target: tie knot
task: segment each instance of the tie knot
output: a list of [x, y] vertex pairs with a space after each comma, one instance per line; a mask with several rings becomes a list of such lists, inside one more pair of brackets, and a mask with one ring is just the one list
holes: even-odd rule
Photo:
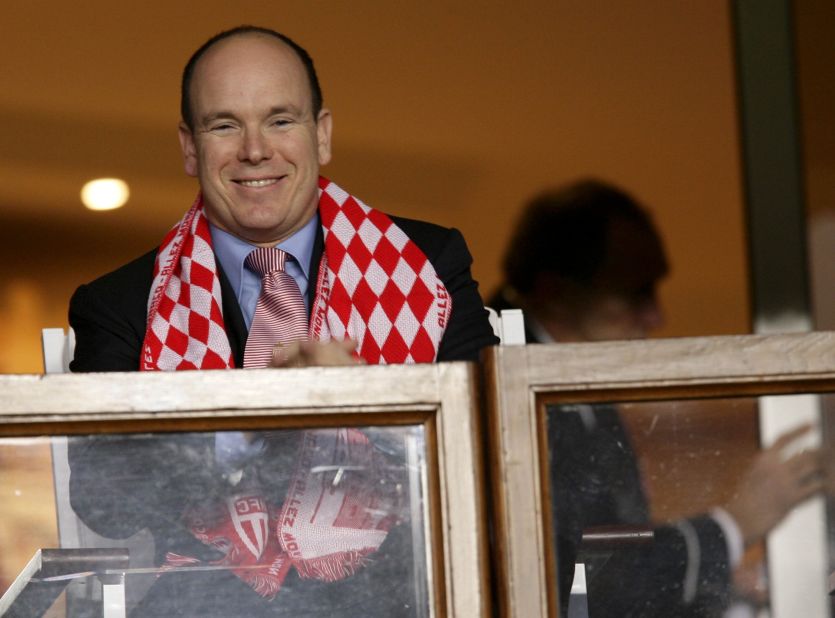
[[276, 248], [257, 248], [248, 254], [245, 260], [245, 266], [251, 270], [261, 275], [262, 277], [277, 271], [284, 272], [286, 259], [288, 254], [283, 250]]

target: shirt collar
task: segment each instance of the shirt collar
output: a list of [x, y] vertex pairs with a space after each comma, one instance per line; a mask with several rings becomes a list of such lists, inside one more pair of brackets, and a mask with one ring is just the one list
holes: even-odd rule
[[[244, 240], [209, 223], [214, 252], [233, 290], [239, 295], [244, 269], [244, 262], [247, 256], [256, 246]], [[292, 254], [308, 281], [310, 276], [309, 269], [319, 221], [318, 211], [305, 225], [291, 236], [275, 246]]]

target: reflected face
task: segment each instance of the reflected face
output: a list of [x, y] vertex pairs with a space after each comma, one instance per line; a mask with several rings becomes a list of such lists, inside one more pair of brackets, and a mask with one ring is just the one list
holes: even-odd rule
[[606, 258], [590, 284], [576, 291], [574, 309], [576, 333], [579, 341], [597, 341], [643, 339], [664, 324], [664, 316], [657, 294], [658, 285], [668, 272], [666, 256], [660, 240], [656, 233], [628, 220], [616, 220], [611, 223]]
[[256, 34], [246, 34], [221, 41], [205, 53], [196, 66], [190, 92], [194, 130], [181, 123], [179, 132], [186, 173], [199, 179], [208, 218], [216, 226], [254, 244], [271, 246], [293, 234], [313, 216], [317, 208], [319, 167], [330, 160], [331, 119], [329, 111], [324, 109], [314, 118], [309, 83], [302, 62], [291, 48], [275, 38]]

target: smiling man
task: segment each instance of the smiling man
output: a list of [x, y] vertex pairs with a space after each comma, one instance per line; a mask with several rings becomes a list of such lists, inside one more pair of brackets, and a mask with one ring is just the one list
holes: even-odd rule
[[209, 219], [213, 225], [255, 245], [273, 246], [295, 234], [315, 215], [318, 203], [317, 185], [319, 166], [329, 162], [332, 124], [330, 111], [321, 107], [320, 96], [313, 96], [303, 63], [293, 48], [275, 37], [250, 35], [227, 38], [206, 49], [184, 87], [186, 100], [180, 136], [187, 174], [199, 178]]
[[79, 289], [71, 301], [70, 320], [78, 339], [72, 371], [157, 370], [250, 366], [243, 356], [262, 290], [262, 274], [245, 262], [254, 248], [277, 248], [285, 252], [285, 271], [293, 279], [302, 298], [307, 322], [300, 346], [282, 340], [265, 365], [351, 363], [350, 350], [367, 363], [431, 362], [438, 360], [475, 360], [481, 347], [496, 343], [470, 271], [471, 258], [459, 231], [392, 216], [370, 208], [318, 173], [331, 157], [332, 115], [322, 104], [322, 94], [310, 55], [286, 36], [270, 30], [246, 26], [217, 34], [194, 53], [183, 72], [180, 136], [186, 174], [197, 177], [201, 190], [194, 204], [159, 247], [131, 263]]
[[[72, 371], [170, 370], [365, 363], [409, 363], [476, 359], [481, 348], [496, 343], [470, 270], [471, 258], [459, 231], [384, 214], [362, 203], [318, 172], [331, 158], [332, 116], [322, 104], [322, 94], [310, 55], [285, 35], [247, 25], [216, 35], [193, 54], [183, 73], [180, 136], [186, 174], [197, 178], [201, 189], [191, 207], [157, 249], [77, 290], [70, 303], [70, 323], [77, 335]], [[147, 440], [110, 436], [75, 441], [70, 445], [71, 501], [78, 516], [99, 535], [119, 539], [149, 527], [155, 540], [155, 563], [166, 570], [132, 612], [132, 616], [416, 616], [414, 560], [397, 469], [403, 454], [370, 431], [327, 429], [306, 431], [166, 435]], [[305, 514], [316, 532], [289, 536], [286, 513], [304, 511], [301, 505], [318, 505]], [[354, 472], [335, 476], [326, 497], [313, 495], [324, 479], [315, 469], [331, 468], [336, 460]], [[344, 503], [365, 517], [342, 517]]]

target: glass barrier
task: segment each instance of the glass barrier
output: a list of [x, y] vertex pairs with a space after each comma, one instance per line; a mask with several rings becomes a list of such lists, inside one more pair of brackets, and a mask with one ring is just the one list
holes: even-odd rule
[[[548, 488], [551, 524], [550, 537], [555, 556], [561, 609], [570, 616], [578, 603], [593, 617], [640, 615], [725, 616], [770, 616], [768, 553], [764, 540], [793, 510], [814, 509], [819, 513], [793, 540], [798, 560], [813, 561], [815, 556], [797, 554], [804, 543], [824, 543], [823, 497], [826, 488], [821, 460], [835, 465], [835, 459], [825, 448], [819, 457], [812, 431], [797, 431], [772, 453], [759, 448], [759, 398], [724, 398], [720, 399], [635, 402], [546, 403]], [[787, 426], [802, 426], [802, 418], [791, 418], [807, 404], [793, 396], [767, 397], [768, 406], [782, 405]], [[820, 564], [819, 578], [827, 577], [831, 569], [829, 564]], [[828, 601], [819, 598], [818, 604], [825, 613]]]
[[[57, 504], [61, 548], [98, 549], [112, 553], [118, 548], [127, 548], [130, 564], [83, 562], [49, 574], [36, 570], [29, 577], [34, 593], [17, 598], [17, 609], [6, 615], [93, 616], [102, 614], [102, 575], [123, 574], [126, 611], [132, 616], [257, 616], [288, 612], [306, 616], [429, 616], [426, 540], [426, 445], [423, 425], [414, 426], [69, 436], [38, 440], [7, 438], [4, 447], [21, 449], [16, 439], [38, 450], [51, 443], [57, 496], [66, 490], [69, 504]], [[56, 505], [47, 499], [37, 509], [52, 512]], [[5, 573], [1, 576], [8, 582], [18, 573]], [[43, 498], [50, 491], [42, 488], [36, 493]], [[46, 604], [60, 592], [61, 601]], [[32, 487], [17, 490], [34, 493]]]
[[545, 618], [667, 616], [786, 618], [828, 618], [833, 615], [831, 529], [826, 503], [835, 495], [835, 431], [832, 412], [835, 383], [835, 333], [820, 333], [497, 347], [484, 357], [490, 424], [489, 451], [495, 527], [496, 571], [504, 584], [497, 599], [501, 614]]
[[[30, 375], [0, 376], [0, 595], [0, 615], [15, 616], [9, 605], [25, 584], [43, 590], [52, 605], [19, 614], [25, 616], [107, 616], [399, 616], [490, 615], [486, 527], [475, 366], [469, 363], [336, 367], [277, 370]], [[128, 550], [128, 566], [81, 564], [79, 560], [95, 559], [89, 550]]]

